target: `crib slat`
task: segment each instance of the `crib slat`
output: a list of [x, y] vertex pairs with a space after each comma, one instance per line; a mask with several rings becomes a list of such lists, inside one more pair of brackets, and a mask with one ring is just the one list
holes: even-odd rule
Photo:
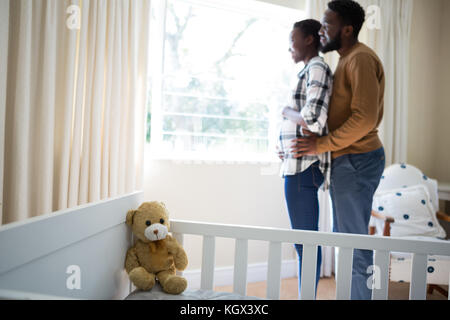
[[303, 245], [302, 259], [301, 282], [301, 293], [300, 295], [302, 300], [314, 300], [315, 298], [316, 269], [317, 263], [317, 245]]
[[201, 280], [201, 289], [208, 290], [213, 290], [214, 277], [215, 259], [215, 236], [203, 236], [203, 248], [202, 257]]
[[269, 245], [268, 273], [267, 280], [267, 298], [277, 300], [280, 298], [281, 271], [281, 242], [273, 242], [271, 241]]
[[233, 285], [233, 291], [238, 294], [245, 296], [246, 295], [247, 279], [247, 273], [248, 251], [248, 239], [236, 239], [235, 248], [234, 274]]
[[352, 267], [353, 261], [353, 248], [344, 248], [340, 247], [338, 253], [338, 261], [336, 279], [336, 300], [349, 300], [351, 296]]
[[414, 253], [412, 260], [412, 266], [410, 288], [410, 294], [409, 296], [410, 300], [426, 300], [426, 291], [427, 269], [426, 271], [427, 265], [427, 254], [418, 254]]
[[372, 300], [387, 300], [388, 296], [389, 274], [390, 251], [376, 250], [374, 260], [374, 268], [373, 273], [374, 285], [372, 291]]

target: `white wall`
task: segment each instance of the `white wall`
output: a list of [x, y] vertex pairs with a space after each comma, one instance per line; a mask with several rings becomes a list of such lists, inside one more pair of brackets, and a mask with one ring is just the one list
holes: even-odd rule
[[440, 16], [441, 0], [431, 0], [427, 1], [419, 0], [415, 0], [412, 21], [410, 59], [410, 106], [408, 112], [408, 162], [418, 167], [425, 173], [431, 177], [436, 177], [435, 159], [434, 154], [437, 145], [436, 134], [436, 124], [439, 118], [438, 112], [439, 108], [439, 77], [440, 67], [439, 62], [440, 41], [439, 37], [440, 33]]
[[[415, 0], [412, 21], [410, 59], [410, 102], [408, 118], [408, 162], [416, 166], [429, 176], [443, 182], [450, 182], [450, 127], [448, 123], [450, 119], [450, 62], [450, 45], [448, 38], [450, 31], [450, 0]], [[442, 201], [440, 210], [444, 209]]]
[[437, 133], [435, 151], [434, 155], [440, 155], [434, 157], [436, 170], [435, 174], [440, 180], [450, 182], [450, 126], [449, 124], [450, 118], [450, 43], [449, 39], [450, 33], [450, 1], [446, 0], [442, 0], [441, 15], [440, 35], [439, 40], [441, 46], [440, 55], [440, 59], [438, 62], [440, 71], [439, 84], [440, 82], [439, 93], [437, 125], [436, 127]]

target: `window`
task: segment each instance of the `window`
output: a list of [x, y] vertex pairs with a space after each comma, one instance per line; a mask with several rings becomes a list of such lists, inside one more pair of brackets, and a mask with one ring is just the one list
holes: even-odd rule
[[288, 51], [290, 31], [294, 22], [302, 19], [302, 12], [257, 1], [179, 0], [153, 0], [153, 18], [151, 26], [151, 46], [150, 59], [151, 67], [147, 140], [150, 144], [152, 155], [174, 158], [187, 157], [200, 159], [239, 160], [268, 159], [274, 156], [274, 145], [278, 137], [276, 128], [278, 111], [286, 102], [290, 94], [297, 71]]

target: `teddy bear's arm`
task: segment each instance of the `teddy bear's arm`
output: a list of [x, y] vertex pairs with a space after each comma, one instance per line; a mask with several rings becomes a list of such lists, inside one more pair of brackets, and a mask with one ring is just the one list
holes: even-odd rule
[[126, 257], [125, 266], [127, 273], [129, 273], [135, 268], [139, 267], [140, 265], [137, 255], [135, 247], [131, 247], [133, 248], [128, 249]]
[[166, 242], [168, 250], [169, 253], [173, 255], [174, 259], [174, 262], [176, 269], [180, 270], [184, 270], [187, 266], [188, 262], [188, 259], [186, 254], [183, 248], [178, 242], [176, 239], [169, 235], [166, 238]]

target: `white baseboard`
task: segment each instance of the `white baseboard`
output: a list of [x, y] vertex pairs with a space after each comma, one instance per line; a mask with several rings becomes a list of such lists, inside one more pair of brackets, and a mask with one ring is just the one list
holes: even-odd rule
[[[248, 265], [247, 274], [247, 283], [266, 281], [268, 265], [267, 263], [257, 263]], [[229, 266], [225, 267], [219, 267], [215, 269], [214, 276], [214, 286], [228, 286], [233, 285], [233, 266]], [[283, 260], [281, 267], [281, 279], [297, 277], [298, 269], [298, 264], [297, 260]], [[188, 289], [199, 289], [201, 280], [201, 269], [196, 269], [194, 270], [188, 270], [183, 272], [182, 275], [188, 280]]]

